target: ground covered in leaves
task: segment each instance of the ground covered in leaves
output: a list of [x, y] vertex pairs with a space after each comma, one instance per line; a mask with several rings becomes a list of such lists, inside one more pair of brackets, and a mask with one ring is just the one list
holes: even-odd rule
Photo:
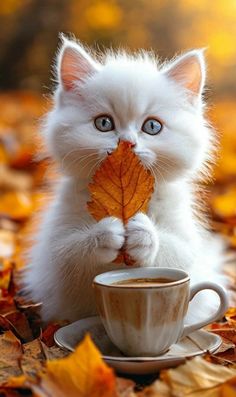
[[[231, 308], [226, 315], [224, 322], [210, 325], [210, 331], [222, 335], [223, 344], [218, 352], [213, 355], [207, 355], [203, 358], [198, 357], [175, 369], [161, 371], [159, 379], [153, 376], [149, 379], [137, 379], [133, 380], [117, 377], [111, 369], [105, 365], [92, 342], [88, 336], [74, 353], [66, 357], [68, 353], [55, 346], [52, 333], [62, 324], [51, 324], [43, 329], [41, 325], [39, 315], [39, 306], [24, 302], [18, 291], [18, 275], [25, 265], [23, 253], [33, 232], [34, 226], [32, 220], [35, 212], [47, 198], [47, 191], [56, 175], [54, 171], [48, 169], [49, 160], [41, 147], [39, 156], [35, 157], [41, 144], [37, 134], [38, 119], [50, 105], [40, 98], [30, 93], [14, 93], [0, 94], [0, 189], [1, 193], [0, 208], [0, 396], [77, 396], [131, 397], [136, 395], [149, 397], [170, 396], [236, 396], [236, 316], [234, 291], [236, 278], [235, 263], [230, 263], [225, 268], [231, 279]], [[234, 250], [236, 246], [236, 140], [235, 102], [225, 101], [217, 104], [209, 115], [222, 134], [221, 138], [222, 150], [215, 172], [215, 183], [210, 188], [209, 198], [204, 196], [203, 200], [208, 202], [210, 214], [213, 220], [212, 227], [226, 238], [230, 248]], [[140, 388], [140, 384], [149, 382], [151, 385]]]

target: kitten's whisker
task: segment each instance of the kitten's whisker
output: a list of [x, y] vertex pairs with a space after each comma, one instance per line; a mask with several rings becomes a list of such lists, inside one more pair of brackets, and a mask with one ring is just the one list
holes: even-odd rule
[[98, 154], [96, 153], [92, 153], [88, 154], [84, 154], [83, 156], [80, 156], [74, 160], [83, 160], [89, 158], [93, 156], [98, 156]]
[[166, 185], [166, 181], [164, 177], [161, 172], [161, 171], [156, 163], [154, 166], [153, 164], [153, 169], [156, 170], [154, 171], [158, 173], [162, 179], [165, 185]]
[[173, 160], [161, 154], [158, 154], [157, 157], [157, 162], [159, 159], [166, 160], [169, 164], [176, 165], [176, 162]]
[[[91, 147], [81, 147], [83, 148], [78, 148], [74, 149], [67, 153], [66, 153], [61, 162], [62, 168], [64, 168], [64, 164], [66, 159], [74, 154], [73, 158], [76, 154], [77, 153], [78, 155], [76, 158], [72, 159], [71, 163], [69, 163], [69, 167], [75, 162], [77, 161], [77, 157], [81, 160], [81, 163], [85, 157], [86, 158], [87, 158], [93, 155], [99, 156], [99, 154], [97, 150], [97, 148]], [[84, 150], [91, 150], [95, 153], [91, 153], [85, 154], [82, 156], [78, 153], [80, 152], [84, 152]], [[104, 158], [107, 155], [105, 154], [101, 156]], [[112, 149], [111, 150], [112, 151], [115, 149]], [[107, 149], [108, 150], [110, 150], [111, 149]]]
[[[94, 154], [97, 154], [97, 148], [93, 147], [80, 147], [82, 148], [77, 148], [72, 150], [65, 154], [65, 155], [62, 159], [62, 166], [64, 166], [64, 163], [67, 157], [68, 157], [74, 153], [78, 153], [78, 157], [82, 158], [81, 157], [79, 154], [79, 152], [84, 152], [84, 150], [87, 150], [94, 151]], [[91, 153], [87, 154], [84, 154], [84, 156], [87, 156], [91, 154]]]
[[152, 164], [150, 162], [149, 164], [148, 162], [147, 167], [150, 171], [154, 177], [155, 181], [155, 184], [157, 184], [157, 177], [155, 173], [155, 170]]
[[87, 158], [82, 159], [82, 161], [78, 161], [78, 163], [74, 162], [74, 167], [75, 165], [78, 170], [78, 171], [82, 171], [85, 167], [86, 169], [87, 164], [92, 163], [90, 162], [96, 161], [97, 156], [93, 156], [92, 158], [85, 157]]
[[77, 171], [81, 173], [82, 171], [83, 170], [90, 164], [94, 162], [95, 161], [97, 160], [93, 158], [88, 161], [88, 162], [83, 165], [84, 166]]
[[[160, 168], [162, 164], [164, 166], [167, 173], [171, 173], [170, 171], [174, 168], [169, 164], [167, 163], [162, 160], [159, 159], [157, 163], [156, 163], [157, 165], [160, 164]], [[163, 170], [165, 169], [163, 168], [162, 168]]]
[[[91, 153], [93, 154], [87, 154], [78, 158], [73, 159], [68, 165], [69, 169], [72, 165], [76, 165], [78, 168], [78, 166], [89, 158], [93, 156], [99, 156], [95, 153]], [[78, 162], [77, 164], [75, 163]]]
[[89, 178], [95, 168], [97, 168], [103, 160], [103, 158], [101, 159], [99, 159], [92, 167], [88, 175]]
[[158, 168], [162, 171], [163, 171], [168, 174], [171, 175], [173, 170], [171, 167], [171, 169], [167, 169], [166, 165], [163, 166], [163, 164], [159, 164], [159, 167]]
[[156, 170], [161, 177], [163, 181], [164, 185], [166, 185], [166, 183], [165, 179], [162, 174], [160, 170], [156, 168]]
[[[99, 165], [103, 160], [105, 158], [100, 158], [92, 167], [88, 175], [88, 179], [93, 169]], [[77, 188], [79, 184], [78, 182], [75, 186], [75, 194], [77, 195], [78, 193]]]
[[73, 153], [77, 152], [77, 149], [74, 149], [72, 150], [65, 154], [66, 155], [62, 158], [61, 162], [62, 166], [63, 169], [64, 167], [64, 163], [67, 158]]

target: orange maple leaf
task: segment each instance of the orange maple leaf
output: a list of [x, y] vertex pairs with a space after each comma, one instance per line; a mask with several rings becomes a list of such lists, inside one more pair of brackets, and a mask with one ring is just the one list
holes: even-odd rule
[[[136, 154], [133, 152], [131, 143], [126, 141], [120, 141], [117, 148], [104, 160], [99, 168], [96, 172], [93, 178], [93, 182], [89, 186], [89, 190], [91, 194], [92, 201], [88, 203], [88, 209], [92, 216], [98, 221], [109, 216], [114, 216], [121, 219], [125, 225], [130, 218], [138, 212], [146, 212], [148, 204], [154, 189], [154, 178], [150, 171], [145, 168]], [[129, 265], [133, 264], [132, 258], [128, 256], [123, 248], [121, 252], [114, 262], [118, 263], [123, 262]]]
[[99, 168], [96, 172], [93, 178], [93, 182], [88, 187], [92, 197], [92, 201], [88, 203], [88, 208], [92, 216], [98, 221], [105, 217], [114, 216], [122, 220], [126, 224], [128, 220], [138, 212], [146, 212], [148, 204], [154, 189], [154, 178], [149, 170], [144, 167], [137, 155], [133, 152], [131, 143], [126, 141], [120, 141], [118, 147], [104, 160]]

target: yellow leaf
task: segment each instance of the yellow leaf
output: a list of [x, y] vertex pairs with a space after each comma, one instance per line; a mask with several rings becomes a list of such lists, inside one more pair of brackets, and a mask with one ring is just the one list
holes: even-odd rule
[[107, 366], [103, 361], [100, 353], [93, 343], [89, 335], [86, 335], [84, 339], [74, 352], [67, 357], [62, 359], [47, 362], [46, 367], [46, 372], [41, 374], [38, 383], [32, 382], [30, 385], [33, 391], [40, 397], [110, 397], [114, 396], [115, 386], [115, 376], [112, 369]]
[[1, 387], [8, 389], [20, 388], [24, 387], [24, 386], [26, 382], [26, 377], [25, 375], [21, 375], [19, 376], [12, 376], [5, 382], [1, 385], [0, 386]]
[[0, 205], [0, 214], [6, 215], [15, 220], [19, 220], [24, 219], [28, 217], [32, 214], [33, 210], [33, 206], [32, 201], [30, 194], [26, 193], [27, 192], [15, 191], [16, 192], [11, 191], [6, 193], [2, 195]]
[[230, 380], [230, 381], [223, 385], [221, 391], [221, 396], [219, 397], [236, 397], [236, 377], [235, 377]]
[[212, 202], [213, 208], [217, 214], [223, 217], [235, 216], [236, 214], [236, 186], [232, 185], [234, 186], [229, 187], [225, 192], [213, 198]]

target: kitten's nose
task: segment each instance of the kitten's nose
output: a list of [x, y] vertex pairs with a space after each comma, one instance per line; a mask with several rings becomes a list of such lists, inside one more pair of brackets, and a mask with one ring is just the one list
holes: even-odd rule
[[131, 147], [135, 147], [136, 146], [136, 142], [134, 142], [128, 139], [120, 139], [120, 141], [125, 141], [131, 144]]
[[132, 134], [120, 134], [120, 140], [122, 141], [126, 141], [130, 143], [131, 143], [132, 147], [136, 146], [136, 137]]

